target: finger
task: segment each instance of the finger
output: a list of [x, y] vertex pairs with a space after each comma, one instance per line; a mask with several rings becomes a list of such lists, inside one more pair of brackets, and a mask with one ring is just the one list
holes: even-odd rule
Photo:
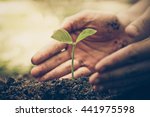
[[31, 75], [35, 76], [33, 77], [38, 77], [44, 74], [53, 69], [64, 62], [70, 59], [71, 58], [68, 52], [69, 51], [63, 51], [65, 52], [61, 52], [60, 54], [54, 56], [50, 59], [39, 65], [35, 67], [31, 70]]
[[[40, 81], [44, 81], [48, 80], [57, 79], [61, 77], [70, 73], [71, 71], [72, 64], [71, 66], [71, 64], [72, 60], [69, 60], [64, 63], [60, 65], [51, 71], [46, 74], [40, 78], [39, 79]], [[80, 63], [79, 62], [75, 60], [74, 63], [74, 68], [75, 70], [79, 68], [80, 67]]]
[[[88, 76], [92, 73], [92, 71], [86, 67], [81, 67], [77, 69], [74, 73], [74, 77], [75, 79]], [[68, 74], [68, 75], [61, 77], [61, 79], [71, 79], [72, 78], [72, 74]]]
[[81, 67], [75, 71], [74, 75], [75, 79], [88, 76], [92, 73], [92, 71], [86, 67]]
[[109, 82], [120, 80], [122, 80], [128, 78], [136, 77], [143, 74], [148, 73], [150, 72], [150, 60], [148, 60], [140, 63], [128, 65], [121, 68], [119, 68], [115, 70], [106, 72], [101, 74], [99, 78], [94, 78], [97, 80], [93, 81], [96, 85], [97, 84]]
[[97, 84], [95, 82], [99, 77], [100, 79], [100, 73], [98, 72], [94, 73], [89, 77], [89, 83], [93, 84]]
[[150, 35], [150, 14], [149, 16], [150, 12], [150, 7], [148, 8], [147, 9], [143, 15], [141, 16], [136, 20], [127, 26], [125, 30], [128, 35], [132, 37], [134, 37], [138, 40], [144, 39], [145, 38]]
[[114, 93], [115, 91], [115, 93], [127, 91], [127, 89], [129, 90], [130, 88], [130, 90], [135, 88], [145, 86], [143, 85], [148, 85], [150, 82], [150, 78], [149, 80], [150, 74], [145, 74], [143, 75], [142, 75], [135, 77], [124, 79], [120, 81], [110, 82], [97, 85], [93, 85], [94, 89], [97, 90], [102, 91], [106, 91], [106, 90], [110, 92], [110, 93]]
[[70, 74], [65, 75], [60, 78], [60, 80], [65, 79], [72, 79], [72, 73], [68, 73]]
[[132, 63], [138, 61], [139, 61], [146, 58], [150, 58], [150, 45], [149, 47], [150, 43], [150, 38], [144, 40], [143, 41], [137, 42], [126, 47], [121, 49], [114, 53], [106, 57], [100, 61], [96, 64], [95, 68], [98, 72], [102, 72], [115, 69], [116, 68], [124, 65], [128, 63]]
[[130, 86], [138, 86], [143, 85], [148, 83], [146, 82], [150, 82], [150, 77], [149, 79], [150, 75], [149, 73], [145, 73], [144, 75], [140, 75], [135, 77], [129, 77], [128, 79], [128, 77], [124, 79], [121, 79], [117, 81], [113, 81], [99, 84], [99, 86], [104, 88], [107, 89], [119, 89]]
[[49, 58], [53, 56], [57, 53], [61, 51], [63, 49], [67, 47], [67, 45], [63, 43], [57, 42], [53, 43], [54, 44], [51, 43], [49, 44], [45, 47], [39, 51], [32, 57], [31, 62], [36, 65], [37, 65], [41, 63]]

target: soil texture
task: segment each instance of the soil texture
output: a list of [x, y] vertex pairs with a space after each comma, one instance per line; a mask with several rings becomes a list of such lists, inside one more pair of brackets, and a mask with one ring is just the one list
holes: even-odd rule
[[[88, 78], [81, 78], [74, 80], [55, 80], [44, 82], [39, 82], [35, 80], [30, 76], [29, 75], [26, 75], [22, 76], [18, 77], [20, 78], [16, 78], [6, 77], [0, 78], [0, 99], [3, 100], [93, 100], [120, 99], [150, 99], [150, 96], [149, 91], [150, 86], [146, 86], [142, 91], [141, 87], [139, 91], [139, 89], [133, 89], [133, 90], [120, 93], [110, 93], [109, 90], [105, 90], [97, 92], [93, 90], [92, 86], [88, 82]], [[143, 91], [143, 90], [146, 91], [145, 95]], [[146, 90], [146, 89], [149, 89], [147, 91]]]

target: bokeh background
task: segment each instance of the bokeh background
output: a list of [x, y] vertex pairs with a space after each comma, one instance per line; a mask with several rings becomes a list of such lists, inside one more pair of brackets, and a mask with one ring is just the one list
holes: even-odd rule
[[53, 41], [51, 41], [50, 37], [54, 30], [56, 30], [60, 26], [63, 21], [64, 18], [74, 14], [85, 9], [99, 10], [103, 11], [114, 12], [116, 13], [128, 8], [132, 4], [137, 0], [111, 0], [113, 1], [107, 0], [0, 0], [0, 74], [10, 74], [19, 73], [23, 74], [29, 72], [32, 65], [30, 61], [31, 58], [34, 54], [37, 51], [42, 47], [48, 43], [54, 44], [53, 43]]

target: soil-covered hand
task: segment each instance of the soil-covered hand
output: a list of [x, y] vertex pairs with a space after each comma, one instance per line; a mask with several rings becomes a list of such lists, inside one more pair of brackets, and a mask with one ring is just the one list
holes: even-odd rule
[[[65, 20], [62, 26], [62, 28], [66, 29], [71, 35], [74, 40], [75, 40], [78, 35], [83, 29], [88, 28], [92, 28], [97, 30], [96, 34], [78, 43], [75, 52], [75, 58], [74, 62], [75, 68], [75, 74], [74, 72], [75, 78], [76, 78], [84, 76], [88, 76], [95, 72], [94, 68], [97, 62], [106, 56], [123, 47], [134, 41], [130, 38], [124, 33], [124, 27], [120, 23], [116, 15], [105, 13], [93, 11], [84, 11], [70, 17]], [[50, 80], [50, 79], [59, 78], [71, 78], [71, 46], [57, 42], [56, 44], [47, 47], [43, 49], [33, 56], [32, 61], [33, 64], [37, 65], [32, 69], [31, 74], [36, 77], [41, 81]]]
[[109, 90], [117, 92], [122, 91], [127, 89], [131, 89], [142, 85], [149, 84], [150, 82], [150, 38], [148, 38], [142, 41], [138, 42], [137, 42], [125, 47], [126, 48], [121, 49], [114, 53], [106, 57], [96, 64], [96, 70], [99, 72], [94, 73], [90, 78], [90, 82], [93, 84], [95, 89], [100, 90], [109, 89]]

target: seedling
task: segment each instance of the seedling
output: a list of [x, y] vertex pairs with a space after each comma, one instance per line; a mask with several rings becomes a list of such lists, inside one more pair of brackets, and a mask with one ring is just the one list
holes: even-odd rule
[[63, 29], [59, 29], [56, 31], [54, 33], [51, 37], [56, 40], [61, 42], [64, 43], [71, 45], [72, 45], [72, 51], [71, 55], [72, 59], [72, 70], [71, 68], [72, 74], [72, 79], [74, 79], [74, 56], [75, 50], [77, 43], [78, 43], [89, 36], [90, 36], [96, 33], [97, 31], [93, 29], [89, 28], [85, 29], [84, 29], [78, 36], [75, 42], [73, 40], [71, 36], [67, 31]]

